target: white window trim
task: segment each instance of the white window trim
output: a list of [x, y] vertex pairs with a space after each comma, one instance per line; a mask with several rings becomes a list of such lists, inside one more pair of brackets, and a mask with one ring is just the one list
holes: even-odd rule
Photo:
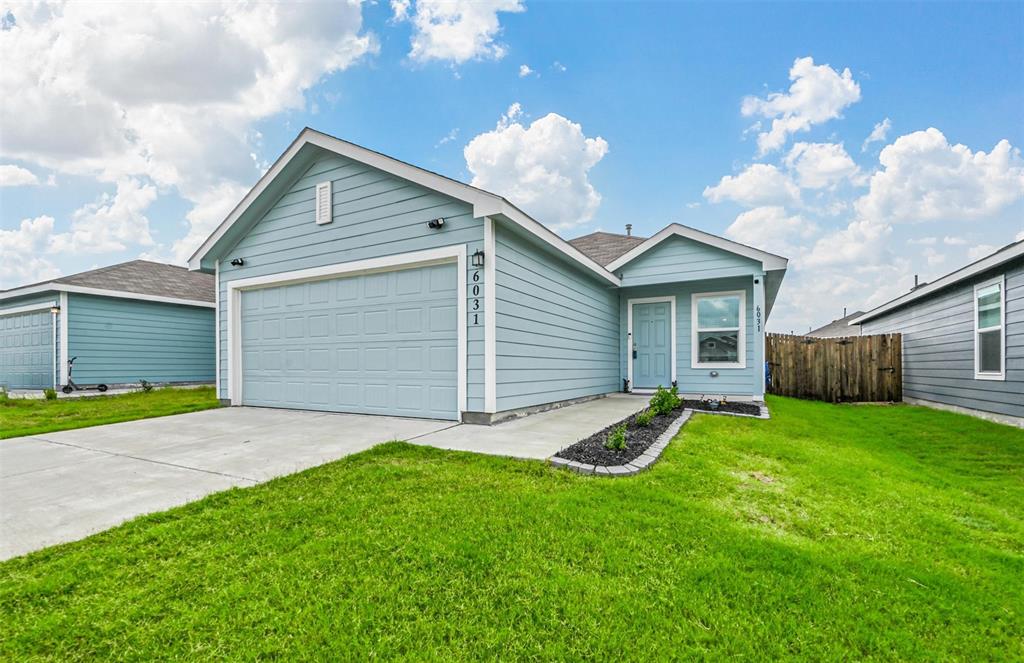
[[[670, 315], [671, 357], [670, 362], [672, 383], [677, 383], [677, 339], [676, 296], [663, 296], [661, 297], [631, 298], [627, 300], [627, 326], [626, 349], [627, 377], [630, 392], [634, 391], [634, 371], [632, 354], [633, 336], [633, 308], [635, 304], [658, 303], [670, 302]], [[648, 388], [644, 388], [640, 391], [650, 390]]]
[[[691, 294], [691, 369], [745, 369], [747, 356], [746, 337], [746, 322], [747, 314], [745, 290], [726, 291], [695, 293]], [[734, 328], [713, 328], [698, 330], [698, 300], [702, 298], [717, 297], [722, 296], [738, 296], [740, 300], [739, 326], [737, 344], [738, 355], [739, 361], [734, 363], [726, 362], [717, 362], [703, 363], [699, 361], [698, 331], [730, 330]]]
[[[997, 277], [975, 285], [973, 289], [973, 319], [972, 323], [974, 351], [974, 376], [976, 380], [992, 380], [1001, 381], [1005, 380], [1006, 348], [1006, 297], [1005, 276], [1001, 275]], [[978, 291], [993, 285], [998, 285], [1000, 290], [1000, 322], [998, 327], [989, 327], [979, 330], [978, 323]], [[981, 360], [980, 353], [981, 347], [978, 341], [979, 333], [985, 331], [991, 331], [998, 328], [1001, 332], [1000, 371], [996, 373], [992, 372], [982, 372], [980, 368]]]
[[467, 386], [466, 382], [467, 356], [467, 269], [466, 246], [462, 244], [421, 251], [411, 252], [319, 267], [229, 281], [226, 285], [227, 343], [229, 355], [227, 382], [228, 395], [232, 405], [241, 405], [243, 399], [241, 373], [243, 369], [241, 335], [241, 295], [243, 291], [265, 287], [287, 285], [310, 282], [345, 276], [352, 276], [409, 269], [453, 262], [457, 262], [457, 312], [459, 323], [457, 329], [457, 418], [461, 419], [461, 414], [467, 410]]

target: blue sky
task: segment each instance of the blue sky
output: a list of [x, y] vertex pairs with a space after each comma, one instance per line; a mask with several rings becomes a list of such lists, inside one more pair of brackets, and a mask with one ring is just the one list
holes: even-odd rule
[[[1018, 150], [1024, 142], [1024, 4], [543, 3], [496, 0], [492, 3], [416, 3], [263, 7], [252, 11], [210, 3], [148, 11], [125, 5], [31, 7], [1, 2], [0, 54], [18, 70], [0, 75], [9, 95], [0, 107], [0, 288], [134, 258], [181, 261], [306, 125], [459, 179], [488, 185], [570, 237], [599, 229], [649, 235], [675, 221], [782, 253], [794, 261], [769, 328], [786, 331], [821, 324], [850, 309], [876, 306], [909, 286], [915, 272], [932, 279], [1024, 234], [1024, 170]], [[759, 135], [786, 116], [796, 124], [767, 150], [759, 148]], [[861, 147], [878, 124], [880, 139]], [[211, 31], [211, 15], [228, 36]], [[790, 89], [803, 84], [806, 98]]]

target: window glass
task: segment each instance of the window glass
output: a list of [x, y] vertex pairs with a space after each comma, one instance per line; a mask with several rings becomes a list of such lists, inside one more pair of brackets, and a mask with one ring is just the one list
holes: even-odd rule
[[1001, 373], [1002, 369], [1002, 330], [997, 330], [978, 333], [979, 353], [979, 372]]
[[1002, 318], [1001, 313], [1000, 284], [993, 284], [977, 291], [978, 327], [980, 329], [1000, 326]]
[[739, 361], [738, 343], [739, 331], [730, 331], [726, 332], [698, 332], [698, 362], [703, 363], [734, 363]]
[[740, 297], [735, 295], [704, 297], [698, 299], [698, 329], [731, 328], [738, 328], [740, 317]]

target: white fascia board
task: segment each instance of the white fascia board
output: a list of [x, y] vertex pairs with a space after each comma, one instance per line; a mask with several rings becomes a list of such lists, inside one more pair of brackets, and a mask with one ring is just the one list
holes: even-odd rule
[[116, 290], [105, 289], [51, 282], [18, 289], [0, 294], [0, 301], [7, 299], [45, 292], [74, 293], [145, 301], [202, 307], [207, 308], [215, 308], [216, 304], [211, 302], [138, 293]]
[[41, 310], [47, 310], [56, 306], [56, 299], [50, 301], [31, 304], [15, 307], [3, 309], [0, 309], [0, 316], [4, 316], [30, 312]]
[[309, 144], [356, 161], [471, 205], [474, 218], [481, 219], [485, 217], [501, 215], [511, 220], [550, 245], [617, 286], [621, 284], [617, 277], [573, 247], [562, 238], [520, 210], [500, 196], [401, 161], [355, 144], [306, 128], [300, 134], [228, 216], [189, 259], [189, 268], [194, 271], [199, 270], [203, 258], [255, 201], [305, 145]]
[[670, 237], [679, 236], [695, 241], [732, 253], [761, 262], [762, 266], [765, 271], [786, 269], [788, 264], [787, 258], [756, 249], [752, 247], [686, 226], [674, 223], [667, 226], [656, 234], [611, 263], [606, 267], [609, 271], [613, 272], [656, 246]]
[[1011, 245], [987, 257], [966, 266], [934, 281], [909, 292], [876, 308], [849, 322], [850, 325], [860, 324], [880, 316], [887, 312], [961, 281], [972, 277], [1018, 257], [1024, 256], [1024, 239]]

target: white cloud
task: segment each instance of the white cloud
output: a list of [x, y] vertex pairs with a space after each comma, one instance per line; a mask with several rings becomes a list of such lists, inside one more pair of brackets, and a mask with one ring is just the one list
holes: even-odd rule
[[531, 69], [527, 64], [522, 64], [519, 68], [519, 77], [522, 78], [526, 77], [537, 72]]
[[882, 150], [879, 157], [882, 168], [871, 177], [869, 192], [855, 202], [858, 217], [880, 223], [977, 219], [993, 215], [1024, 196], [1024, 168], [1019, 151], [1003, 139], [987, 154], [982, 151], [973, 152], [962, 144], [950, 145], [939, 130], [931, 128], [902, 136]]
[[150, 246], [154, 243], [149, 230], [149, 222], [144, 212], [157, 198], [157, 188], [132, 179], [118, 181], [115, 195], [103, 194], [99, 201], [86, 205], [73, 213], [70, 232], [56, 234], [51, 238], [49, 252], [54, 253], [98, 253], [120, 251], [131, 245]]
[[845, 179], [858, 180], [859, 168], [845, 150], [842, 143], [813, 143], [797, 142], [783, 160], [787, 167], [795, 171], [800, 186], [804, 188], [819, 189], [834, 186]]
[[246, 186], [230, 182], [222, 182], [217, 186], [207, 190], [196, 199], [196, 206], [185, 216], [189, 226], [189, 232], [181, 239], [174, 242], [173, 247], [174, 262], [184, 264], [194, 251], [229, 213], [244, 196], [248, 189]]
[[877, 142], [884, 142], [886, 139], [891, 128], [891, 121], [887, 116], [883, 121], [876, 123], [868, 136], [863, 142], [861, 151], [865, 152], [870, 144]]
[[799, 190], [789, 177], [772, 164], [755, 163], [736, 176], [723, 176], [717, 185], [706, 187], [703, 192], [704, 197], [714, 203], [730, 200], [751, 207], [792, 203], [799, 200]]
[[814, 235], [817, 230], [817, 225], [796, 215], [788, 215], [784, 208], [776, 206], [760, 207], [741, 213], [724, 233], [736, 241], [787, 257], [794, 256], [800, 251], [798, 241], [806, 239]]
[[[252, 158], [255, 122], [284, 111], [305, 106], [304, 92], [326, 75], [346, 68], [376, 49], [374, 35], [362, 32], [361, 7], [356, 2], [270, 4], [223, 2], [22, 4], [13, 9], [14, 25], [0, 33], [0, 89], [20, 91], [0, 103], [1, 154], [64, 173], [90, 176], [107, 183], [135, 180], [152, 182], [161, 192], [173, 190], [197, 206], [211, 200], [210, 192], [230, 185], [251, 184], [260, 173]], [[196, 208], [189, 217], [202, 218], [208, 213]]]
[[507, 51], [507, 46], [496, 41], [501, 29], [498, 12], [525, 12], [525, 7], [520, 0], [418, 0], [412, 5], [405, 0], [392, 1], [393, 21], [410, 20], [413, 26], [409, 58], [420, 63], [437, 60], [458, 64], [477, 59], [502, 59]]
[[930, 237], [912, 238], [907, 240], [909, 244], [913, 245], [934, 246], [938, 242], [938, 238], [931, 236]]
[[523, 208], [540, 221], [556, 229], [566, 229], [589, 222], [600, 205], [601, 197], [589, 180], [589, 172], [607, 153], [609, 144], [601, 137], [586, 137], [580, 125], [552, 112], [526, 126], [520, 123], [521, 107], [517, 102], [511, 106], [492, 131], [482, 133], [471, 140], [464, 150], [468, 169], [473, 175], [472, 185], [500, 194]]
[[0, 164], [0, 187], [11, 187], [33, 185], [39, 184], [39, 180], [35, 174], [28, 170], [12, 164]]
[[990, 244], [979, 244], [968, 249], [968, 259], [971, 261], [979, 260], [997, 251], [1000, 247]]
[[1024, 230], [1022, 230], [1015, 236], [1014, 241], [1024, 241]]
[[927, 247], [922, 253], [929, 267], [933, 267], [942, 264], [946, 259], [946, 255], [938, 252], [937, 250], [931, 247]]
[[967, 245], [967, 240], [963, 238], [948, 236], [943, 237], [943, 243], [950, 246]]
[[440, 139], [435, 146], [435, 148], [439, 147], [453, 141], [457, 139], [459, 132], [459, 128], [453, 128], [450, 132]]
[[0, 290], [16, 286], [52, 278], [59, 276], [61, 272], [51, 260], [42, 257], [52, 237], [54, 225], [54, 218], [50, 216], [40, 216], [35, 218], [22, 220], [17, 229], [7, 230], [0, 229]]
[[892, 227], [888, 224], [859, 219], [852, 222], [844, 229], [832, 233], [818, 240], [804, 261], [808, 267], [849, 264], [877, 264], [885, 261], [889, 255], [886, 245], [888, 239], [892, 233]]
[[741, 113], [745, 116], [760, 116], [772, 121], [770, 130], [758, 134], [758, 145], [761, 155], [780, 148], [784, 145], [790, 135], [799, 131], [807, 131], [814, 125], [840, 117], [842, 110], [860, 100], [860, 89], [847, 67], [840, 73], [828, 65], [815, 65], [812, 57], [797, 58], [788, 73], [792, 84], [787, 92], [770, 93], [764, 98], [749, 96], [744, 99], [741, 106]]
[[567, 71], [567, 67], [559, 61], [554, 61], [552, 65], [553, 69], [559, 72], [563, 72]]

